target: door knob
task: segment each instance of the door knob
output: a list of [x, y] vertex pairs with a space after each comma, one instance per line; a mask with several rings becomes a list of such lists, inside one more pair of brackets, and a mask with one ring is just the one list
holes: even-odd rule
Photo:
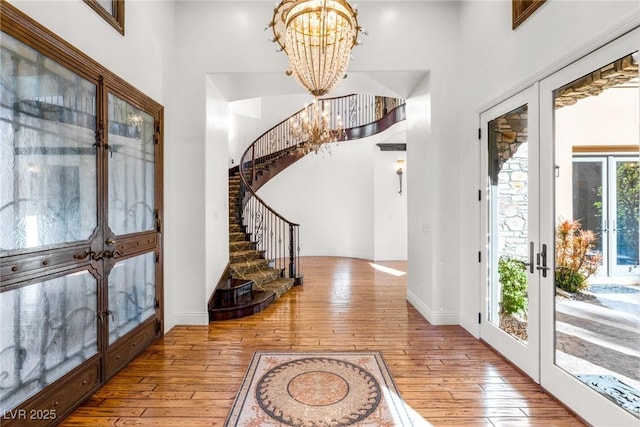
[[107, 244], [109, 245], [113, 245], [117, 242], [112, 238], [108, 238], [106, 241]]

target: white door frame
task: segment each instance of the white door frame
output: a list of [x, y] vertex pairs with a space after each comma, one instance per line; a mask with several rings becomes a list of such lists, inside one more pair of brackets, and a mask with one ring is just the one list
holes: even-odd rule
[[528, 315], [527, 344], [520, 342], [489, 321], [490, 282], [497, 279], [497, 271], [490, 272], [489, 265], [489, 245], [493, 245], [494, 239], [490, 239], [489, 215], [490, 205], [494, 202], [490, 200], [491, 188], [488, 167], [488, 147], [489, 135], [487, 123], [526, 104], [528, 108], [528, 163], [529, 167], [527, 180], [528, 192], [528, 232], [529, 244], [533, 243], [537, 247], [539, 228], [537, 219], [539, 210], [537, 204], [539, 190], [538, 185], [538, 85], [537, 83], [481, 114], [480, 120], [481, 138], [481, 162], [483, 197], [481, 201], [481, 221], [480, 226], [484, 249], [481, 258], [481, 269], [483, 273], [481, 291], [481, 312], [480, 337], [521, 369], [535, 381], [539, 383], [539, 272], [535, 269], [531, 270], [527, 267], [528, 293]]

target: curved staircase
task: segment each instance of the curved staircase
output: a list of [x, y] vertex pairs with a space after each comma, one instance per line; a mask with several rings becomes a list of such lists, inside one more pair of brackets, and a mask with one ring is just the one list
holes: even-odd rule
[[[303, 109], [263, 134], [243, 154], [239, 167], [230, 170], [229, 179], [229, 263], [228, 268], [209, 302], [209, 321], [244, 317], [261, 311], [294, 286], [303, 284], [303, 277], [299, 271], [299, 225], [289, 221], [273, 210], [255, 192], [270, 179], [305, 155], [305, 141], [295, 141], [291, 139], [290, 124], [304, 113]], [[362, 138], [374, 135], [405, 119], [404, 101], [400, 99], [363, 95], [350, 95], [345, 97], [320, 100], [331, 104], [331, 109], [342, 116], [342, 122], [349, 126], [345, 131], [348, 140]]]

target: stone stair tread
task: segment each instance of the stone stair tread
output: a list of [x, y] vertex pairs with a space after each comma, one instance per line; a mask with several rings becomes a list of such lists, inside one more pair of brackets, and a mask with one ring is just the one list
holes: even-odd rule
[[279, 278], [270, 282], [255, 286], [255, 288], [260, 290], [267, 291], [273, 291], [276, 295], [276, 299], [281, 296], [293, 287], [294, 279], [288, 278]]
[[258, 265], [262, 265], [267, 266], [269, 261], [263, 258], [262, 258], [256, 260], [256, 259], [235, 263], [231, 263], [230, 266], [231, 269], [238, 268], [254, 266]]
[[230, 252], [230, 263], [232, 264], [255, 259], [263, 259], [264, 252], [252, 249], [242, 250]]
[[254, 245], [254, 243], [250, 241], [244, 240], [242, 241], [237, 241], [229, 242], [230, 247], [230, 251], [235, 251], [243, 249], [253, 249]]
[[248, 241], [247, 234], [248, 233], [240, 232], [230, 232], [229, 235], [229, 241], [232, 242], [244, 241]]
[[233, 276], [237, 276], [241, 278], [247, 278], [248, 273], [249, 274], [268, 270], [268, 263], [269, 261], [263, 258], [258, 258], [256, 259], [245, 260], [238, 262], [230, 263], [230, 270]]
[[276, 269], [263, 269], [263, 270], [246, 273], [235, 277], [253, 281], [256, 288], [262, 286], [267, 283], [277, 279], [280, 277], [280, 271]]

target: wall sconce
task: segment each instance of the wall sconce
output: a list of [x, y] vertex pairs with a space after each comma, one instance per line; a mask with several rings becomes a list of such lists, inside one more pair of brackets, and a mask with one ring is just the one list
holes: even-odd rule
[[400, 159], [396, 161], [396, 172], [398, 176], [399, 180], [399, 194], [402, 194], [402, 178], [403, 174], [404, 160]]

